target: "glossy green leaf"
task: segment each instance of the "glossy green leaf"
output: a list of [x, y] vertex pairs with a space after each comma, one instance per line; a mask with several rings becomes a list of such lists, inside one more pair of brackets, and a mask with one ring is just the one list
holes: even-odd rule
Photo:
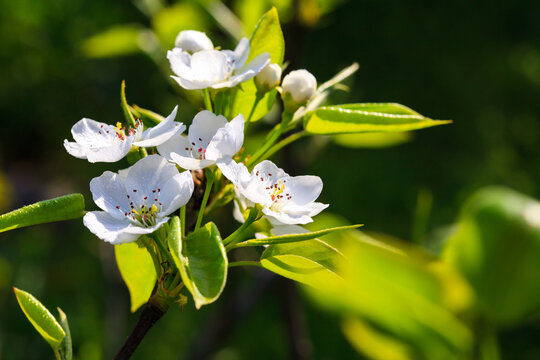
[[63, 360], [72, 360], [72, 342], [71, 335], [68, 322], [67, 317], [63, 311], [59, 307], [57, 308], [59, 315], [59, 323], [65, 333], [65, 336], [60, 345], [58, 350]]
[[[278, 14], [276, 9], [274, 7], [263, 15], [252, 34], [250, 41], [250, 50], [248, 62], [257, 56], [265, 52], [270, 53], [270, 61], [281, 66], [283, 61], [285, 47]], [[230, 118], [242, 113], [247, 121], [257, 97], [257, 89], [253, 79], [241, 84], [241, 88], [237, 87], [232, 90], [231, 109]], [[274, 102], [276, 94], [276, 90], [272, 90], [264, 95], [258, 103], [252, 116], [251, 121], [257, 121], [266, 115], [270, 110]]]
[[252, 239], [236, 244], [235, 247], [252, 246], [270, 245], [286, 243], [299, 242], [313, 239], [338, 231], [348, 230], [358, 228], [364, 225], [359, 224], [352, 225], [329, 228], [312, 232], [308, 232], [295, 234], [288, 234], [284, 235], [270, 236], [263, 238], [256, 239]]
[[346, 260], [338, 250], [319, 239], [313, 239], [301, 242], [271, 245], [263, 252], [260, 262], [263, 267], [277, 274], [302, 283], [316, 287], [323, 286], [328, 282], [339, 281], [339, 276], [337, 273], [338, 263]]
[[51, 346], [54, 350], [58, 349], [63, 340], [66, 335], [62, 327], [50, 312], [34, 297], [29, 293], [14, 287], [13, 289], [15, 293], [18, 302], [25, 315], [34, 327], [40, 334]]
[[84, 197], [80, 194], [71, 194], [52, 199], [41, 201], [37, 203], [23, 207], [0, 216], [0, 232], [11, 230], [18, 228], [39, 224], [74, 219], [84, 216]]
[[168, 241], [169, 248], [182, 277], [184, 283], [186, 287], [192, 295], [197, 309], [204, 305], [214, 302], [220, 295], [225, 285], [227, 276], [228, 264], [227, 256], [218, 230], [215, 224], [211, 222], [200, 228], [194, 232], [189, 234], [186, 239], [181, 241], [181, 235], [180, 220], [174, 216], [170, 223]]
[[332, 140], [338, 145], [349, 148], [367, 148], [378, 149], [396, 146], [410, 141], [411, 137], [411, 133], [407, 132], [379, 132], [377, 133], [340, 134], [332, 136]]
[[[343, 251], [349, 261], [339, 263], [338, 273], [344, 280], [329, 282], [316, 289], [310, 288], [306, 289], [320, 305], [330, 310], [343, 314], [352, 315], [377, 329], [377, 333], [368, 333], [365, 339], [374, 338], [383, 343], [391, 342], [399, 355], [408, 359], [454, 359], [461, 358], [470, 351], [472, 340], [470, 331], [456, 315], [468, 309], [472, 300], [471, 290], [459, 275], [447, 265], [437, 261], [430, 260], [413, 248], [401, 254], [368, 242], [359, 241], [350, 243]], [[368, 353], [373, 350], [374, 343], [366, 344], [357, 341], [354, 345], [362, 347], [362, 352]], [[406, 248], [405, 243], [399, 248]]]
[[139, 45], [139, 37], [142, 29], [137, 25], [126, 24], [112, 27], [101, 33], [92, 36], [84, 40], [81, 47], [84, 55], [91, 58], [104, 58], [135, 54], [141, 52], [141, 49]]
[[322, 135], [350, 133], [375, 132], [400, 132], [413, 130], [451, 123], [450, 121], [429, 119], [402, 105], [393, 103], [365, 103], [363, 104], [348, 104], [322, 107], [310, 112], [305, 116], [304, 127], [309, 133]]
[[120, 94], [121, 102], [121, 107], [122, 109], [127, 123], [133, 126], [135, 125], [135, 120], [133, 115], [127, 102], [125, 90], [126, 86], [125, 81], [124, 79], [121, 84], [121, 90]]
[[540, 310], [540, 278], [539, 274], [540, 254], [540, 203], [529, 197], [506, 188], [490, 187], [479, 191], [471, 197], [462, 210], [457, 227], [457, 232], [449, 238], [443, 251], [444, 258], [460, 270], [473, 286], [477, 296], [477, 310], [490, 321], [494, 321], [505, 325], [515, 324], [528, 315]]
[[131, 312], [135, 312], [140, 306], [147, 302], [156, 283], [157, 277], [153, 261], [151, 256], [145, 248], [140, 248], [136, 242], [132, 242], [114, 246], [117, 264], [121, 275], [128, 288], [130, 294], [131, 308]]

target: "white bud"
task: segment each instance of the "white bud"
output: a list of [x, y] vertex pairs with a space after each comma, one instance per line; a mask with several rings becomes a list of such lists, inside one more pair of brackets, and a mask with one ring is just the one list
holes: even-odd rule
[[193, 30], [186, 30], [180, 32], [177, 37], [175, 41], [175, 47], [179, 48], [187, 52], [194, 53], [203, 50], [210, 50], [214, 48], [212, 41], [208, 38], [204, 32], [197, 31]]
[[297, 103], [303, 103], [309, 100], [314, 94], [316, 90], [317, 86], [316, 78], [309, 72], [304, 69], [292, 71], [284, 77], [282, 84], [283, 94], [290, 94], [293, 100]]
[[255, 83], [258, 89], [265, 91], [272, 89], [279, 84], [281, 77], [282, 72], [281, 68], [278, 64], [270, 63], [260, 71], [255, 77]]

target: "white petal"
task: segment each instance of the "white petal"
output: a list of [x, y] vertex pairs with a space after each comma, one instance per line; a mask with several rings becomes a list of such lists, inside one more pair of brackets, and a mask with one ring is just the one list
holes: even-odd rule
[[291, 215], [304, 215], [312, 217], [318, 214], [323, 210], [327, 208], [330, 205], [317, 202], [314, 202], [309, 204], [303, 205], [294, 205], [289, 203], [284, 207], [282, 211], [287, 213]]
[[111, 145], [93, 149], [89, 149], [87, 153], [87, 157], [88, 161], [92, 163], [101, 162], [115, 162], [120, 160], [125, 157], [130, 150], [132, 145], [133, 137], [126, 137], [126, 140]]
[[71, 130], [72, 136], [76, 142], [84, 146], [104, 146], [109, 144], [116, 136], [116, 131], [113, 126], [90, 119], [84, 118], [75, 123]]
[[193, 30], [184, 30], [179, 33], [176, 38], [175, 42], [175, 46], [184, 50], [192, 53], [197, 52], [202, 50], [206, 50], [213, 49], [213, 44], [211, 40], [207, 36], [204, 32], [197, 31]]
[[290, 214], [282, 212], [277, 212], [273, 211], [268, 208], [263, 208], [263, 213], [268, 216], [273, 218], [284, 224], [290, 224], [288, 225], [299, 224], [306, 224], [312, 222], [312, 218], [306, 215], [296, 214]]
[[191, 56], [186, 52], [178, 48], [173, 49], [167, 52], [167, 57], [170, 63], [173, 72], [181, 78], [189, 81], [193, 81], [193, 76], [191, 66]]
[[185, 136], [180, 133], [176, 133], [178, 134], [173, 135], [169, 140], [157, 146], [157, 149], [160, 155], [164, 156], [168, 161], [173, 161], [171, 155], [173, 153], [175, 153], [185, 157], [191, 157], [191, 152], [190, 148], [191, 148], [189, 141], [186, 136]]
[[130, 211], [129, 200], [126, 193], [124, 180], [121, 175], [106, 170], [101, 176], [94, 178], [90, 181], [90, 188], [93, 199], [97, 206], [106, 211], [112, 216], [119, 219], [124, 218], [124, 213]]
[[265, 67], [270, 63], [269, 53], [263, 53], [254, 58], [250, 63], [235, 71], [234, 75], [232, 76], [226, 81], [221, 82], [211, 86], [213, 88], [233, 87], [252, 78], [256, 75]]
[[180, 86], [188, 90], [193, 90], [204, 89], [215, 83], [214, 81], [208, 81], [188, 80], [184, 78], [175, 76], [170, 76], [176, 81], [177, 81]]
[[203, 110], [196, 114], [190, 127], [188, 137], [192, 147], [201, 147], [205, 149], [208, 145], [220, 127], [221, 128], [227, 124], [227, 120], [224, 116], [220, 115], [219, 116], [207, 110]]
[[64, 141], [64, 146], [68, 153], [73, 156], [77, 158], [83, 159], [87, 159], [87, 148], [75, 142], [69, 142], [66, 138]]
[[214, 82], [214, 83], [222, 81], [226, 79], [230, 76], [230, 70], [228, 66], [228, 57], [222, 52], [215, 50], [204, 50], [191, 55], [191, 63], [192, 79], [188, 80], [209, 81]]
[[225, 157], [231, 157], [237, 153], [241, 149], [244, 139], [244, 117], [240, 114], [224, 126], [218, 129], [218, 130], [212, 139], [206, 150], [206, 159], [215, 160]]
[[311, 176], [298, 176], [287, 179], [286, 187], [286, 191], [291, 194], [292, 197], [291, 202], [297, 205], [304, 205], [312, 202], [316, 200], [320, 194], [322, 190], [323, 186], [322, 180], [317, 176]]
[[243, 163], [237, 163], [230, 158], [221, 158], [216, 163], [218, 167], [226, 178], [230, 180], [235, 186], [243, 188], [249, 183], [251, 179], [251, 175], [246, 167]]
[[292, 234], [300, 234], [306, 233], [310, 232], [306, 229], [298, 225], [289, 225], [277, 224], [273, 224], [273, 226], [271, 230], [272, 235], [276, 236]]
[[175, 153], [171, 153], [171, 161], [177, 164], [184, 169], [189, 170], [193, 170], [202, 169], [207, 167], [215, 163], [214, 161], [210, 160], [202, 160], [196, 159], [190, 156], [188, 157], [179, 155]]
[[178, 105], [177, 107], [176, 105], [171, 114], [164, 120], [154, 127], [150, 128], [143, 132], [141, 140], [132, 143], [137, 146], [148, 147], [157, 146], [165, 142], [175, 135], [175, 134], [183, 132], [187, 127], [183, 124], [174, 122], [177, 112]]
[[163, 224], [168, 221], [168, 218], [160, 219], [155, 226], [147, 228], [142, 227], [131, 224], [125, 217], [124, 220], [118, 220], [105, 212], [99, 211], [93, 211], [86, 214], [83, 219], [84, 225], [93, 233], [101, 239], [112, 244], [118, 244], [130, 242], [137, 240], [138, 237], [144, 234], [149, 234], [155, 231]]
[[160, 200], [165, 205], [161, 213], [163, 215], [168, 215], [187, 203], [191, 197], [194, 189], [193, 177], [189, 171], [185, 171], [172, 177], [161, 189], [161, 196]]
[[248, 57], [250, 50], [250, 43], [248, 39], [246, 38], [242, 38], [237, 45], [234, 51], [235, 60], [235, 68], [241, 68], [245, 63]]
[[259, 178], [264, 178], [260, 181], [268, 182], [272, 184], [276, 183], [280, 179], [286, 177], [287, 183], [289, 177], [287, 173], [286, 173], [280, 168], [275, 165], [271, 160], [265, 160], [255, 166], [252, 172], [253, 175]]
[[140, 160], [134, 165], [130, 167], [125, 180], [125, 187], [128, 194], [134, 198], [136, 203], [141, 204], [145, 203], [144, 197], [152, 195], [152, 190], [156, 190], [162, 188], [167, 182], [171, 178], [179, 173], [175, 165], [170, 163], [164, 158], [158, 155], [150, 155]]

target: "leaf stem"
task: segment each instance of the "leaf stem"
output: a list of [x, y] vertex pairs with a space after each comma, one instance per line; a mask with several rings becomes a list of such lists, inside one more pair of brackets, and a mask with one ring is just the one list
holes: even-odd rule
[[305, 136], [310, 135], [305, 131], [301, 131], [296, 133], [295, 133], [282, 140], [270, 148], [264, 156], [266, 158], [267, 158], [271, 157], [274, 153], [278, 151], [282, 148], [299, 139]]
[[204, 102], [206, 109], [212, 112], [213, 112], [212, 104], [209, 90], [207, 89], [209, 88], [206, 88], [202, 90], [203, 94]]
[[184, 239], [185, 235], [185, 226], [186, 210], [186, 206], [182, 206], [180, 209], [180, 213], [181, 229], [181, 239]]
[[206, 186], [205, 190], [199, 211], [195, 227], [196, 231], [200, 226], [202, 222], [203, 216], [204, 218], [205, 209], [211, 190], [214, 180], [214, 175], [212, 171], [207, 169], [206, 174]]
[[263, 268], [259, 261], [238, 261], [234, 262], [230, 262], [228, 265], [229, 268], [241, 266], [253, 266]]
[[256, 97], [247, 119], [245, 122], [244, 128], [244, 132], [246, 135], [248, 126], [250, 124], [253, 116], [259, 103], [262, 99], [264, 96], [264, 94], [258, 91], [256, 93]]
[[259, 209], [253, 207], [250, 211], [247, 218], [241, 226], [229, 236], [223, 240], [223, 244], [226, 245], [226, 251], [231, 246], [232, 246], [241, 240], [244, 233], [247, 228], [255, 221], [256, 221], [259, 215]]
[[167, 250], [165, 246], [161, 240], [160, 236], [158, 234], [154, 233], [155, 235], [153, 238], [155, 243], [158, 247], [161, 253], [165, 256], [171, 267], [176, 267], [176, 266], [169, 251]]

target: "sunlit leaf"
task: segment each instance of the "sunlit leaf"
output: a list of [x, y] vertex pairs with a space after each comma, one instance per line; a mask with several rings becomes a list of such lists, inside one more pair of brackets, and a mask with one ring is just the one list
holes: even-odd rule
[[168, 239], [168, 245], [174, 260], [181, 274], [183, 282], [192, 295], [197, 309], [204, 305], [214, 302], [220, 295], [225, 285], [227, 276], [228, 264], [228, 259], [218, 230], [215, 224], [211, 222], [200, 228], [194, 232], [189, 234], [186, 239], [181, 240], [180, 220], [174, 216], [170, 223], [170, 229]]
[[108, 29], [101, 33], [92, 36], [83, 41], [81, 48], [84, 55], [91, 58], [104, 58], [128, 55], [141, 52], [141, 49], [139, 45], [139, 38], [142, 28], [137, 25], [127, 24], [125, 25], [119, 25]]
[[305, 115], [304, 126], [307, 132], [314, 134], [336, 134], [370, 132], [400, 132], [430, 127], [449, 123], [451, 121], [429, 119], [402, 105], [391, 103], [367, 103], [363, 104], [349, 104], [321, 107]]
[[332, 140], [338, 145], [349, 148], [371, 148], [376, 149], [397, 146], [410, 141], [411, 137], [411, 133], [407, 132], [380, 132], [378, 133], [369, 133], [347, 134], [341, 134], [332, 136]]
[[540, 203], [531, 198], [506, 188], [493, 187], [481, 190], [472, 196], [463, 208], [457, 227], [457, 232], [449, 238], [443, 251], [444, 257], [462, 272], [476, 291], [478, 311], [490, 320], [503, 324], [514, 324], [533, 312], [540, 310], [540, 278], [539, 274], [540, 254]]
[[117, 264], [122, 277], [128, 288], [130, 295], [131, 307], [131, 311], [134, 312], [142, 305], [147, 302], [151, 294], [157, 279], [156, 271], [151, 256], [145, 248], [140, 248], [136, 242], [132, 242], [114, 246]]
[[13, 289], [15, 293], [18, 302], [25, 315], [34, 327], [46, 341], [50, 344], [53, 349], [58, 349], [63, 340], [66, 335], [62, 327], [50, 312], [34, 297], [29, 293], [14, 287]]
[[[271, 62], [282, 65], [285, 47], [278, 14], [276, 9], [273, 8], [263, 15], [256, 27], [250, 39], [250, 50], [248, 62], [257, 56], [265, 52], [269, 53]], [[253, 78], [249, 81], [242, 83], [241, 89], [236, 88], [233, 90], [231, 104], [231, 118], [241, 113], [247, 119], [251, 113], [254, 104], [256, 100], [257, 90]], [[258, 104], [252, 116], [251, 121], [257, 121], [266, 115], [271, 108], [275, 100], [276, 90], [272, 90], [264, 95]]]
[[159, 11], [152, 19], [152, 24], [154, 31], [164, 46], [165, 49], [170, 49], [174, 47], [175, 38], [181, 30], [191, 30], [208, 31], [208, 17], [204, 11], [196, 4], [192, 4], [188, 2], [178, 2]]
[[6, 231], [27, 226], [66, 220], [82, 217], [84, 214], [84, 197], [80, 194], [72, 194], [38, 202], [7, 213], [0, 216], [0, 232]]
[[270, 245], [263, 253], [260, 261], [262, 266], [267, 269], [280, 275], [299, 282], [316, 287], [323, 286], [328, 282], [339, 281], [337, 273], [338, 263], [345, 260], [342, 254], [336, 249], [319, 239], [314, 239], [301, 242]]
[[61, 343], [59, 348], [59, 352], [63, 360], [72, 360], [72, 342], [70, 330], [68, 322], [67, 317], [63, 311], [59, 307], [57, 308], [59, 315], [59, 323], [65, 333], [65, 336]]

